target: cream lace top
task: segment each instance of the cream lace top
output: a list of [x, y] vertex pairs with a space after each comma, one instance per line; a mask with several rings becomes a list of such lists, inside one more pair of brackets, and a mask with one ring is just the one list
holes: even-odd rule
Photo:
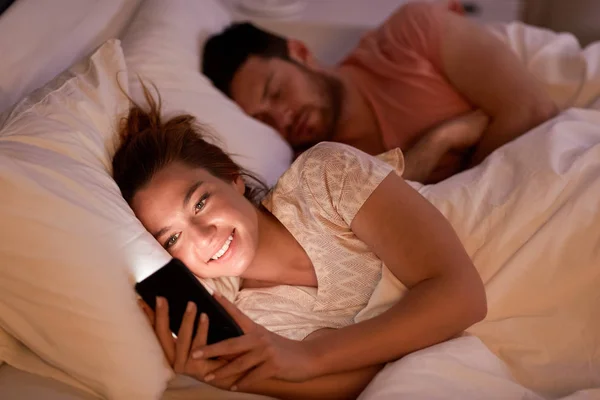
[[268, 329], [289, 338], [300, 340], [316, 330], [323, 328], [340, 328], [354, 323], [356, 315], [366, 306], [382, 274], [383, 263], [350, 229], [351, 222], [362, 205], [384, 178], [395, 169], [399, 175], [403, 169], [403, 158], [400, 150], [393, 150], [377, 158], [368, 155], [352, 147], [335, 143], [321, 143], [300, 156], [263, 201], [263, 205], [285, 226], [305, 250], [314, 265], [319, 288], [282, 285], [268, 288], [244, 289], [238, 292], [235, 301], [238, 307], [251, 318]]

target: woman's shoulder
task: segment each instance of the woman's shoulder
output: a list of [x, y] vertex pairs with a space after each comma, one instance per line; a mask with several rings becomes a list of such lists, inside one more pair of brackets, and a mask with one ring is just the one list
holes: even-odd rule
[[289, 170], [282, 176], [273, 190], [263, 203], [267, 209], [272, 210], [282, 203], [292, 203], [304, 210], [311, 210], [335, 219], [341, 216], [346, 223], [351, 221], [356, 211], [374, 189], [395, 167], [380, 159], [369, 155], [353, 147], [339, 143], [323, 142], [311, 148], [298, 157]]
[[355, 151], [356, 149], [348, 145], [342, 143], [334, 142], [326, 142], [321, 142], [313, 146], [307, 150], [297, 157], [296, 161], [311, 160], [315, 158], [323, 157], [323, 154], [344, 154]]
[[365, 174], [370, 175], [374, 169], [386, 169], [391, 166], [398, 175], [402, 175], [404, 168], [404, 157], [402, 152], [398, 147], [376, 156], [372, 156], [354, 147], [342, 143], [326, 142], [321, 142], [304, 153], [298, 158], [292, 167], [298, 170], [311, 173], [315, 173], [323, 178], [333, 174], [342, 177], [349, 174], [359, 178]]
[[308, 171], [309, 175], [316, 170], [323, 168], [323, 164], [326, 163], [329, 157], [326, 154], [334, 155], [339, 152], [343, 152], [343, 145], [337, 143], [323, 142], [307, 150], [298, 156], [288, 169], [284, 172], [270, 191], [263, 201], [263, 205], [270, 209], [269, 205], [273, 197], [294, 190], [298, 190]]
[[330, 142], [322, 142], [307, 150], [297, 157], [290, 167], [278, 180], [276, 184], [262, 202], [267, 209], [272, 210], [274, 200], [278, 203], [288, 198], [297, 201], [306, 201], [321, 193], [323, 188], [331, 181], [333, 176], [338, 175], [332, 180], [341, 182], [347, 165], [356, 164], [360, 158], [368, 158], [369, 156], [354, 148], [345, 144]]
[[332, 142], [321, 142], [311, 148], [300, 155], [293, 164], [291, 169], [296, 169], [304, 171], [322, 171], [329, 172], [337, 170], [336, 168], [331, 168], [337, 166], [342, 167], [359, 162], [370, 162], [371, 156], [354, 147], [345, 144]]
[[404, 166], [404, 159], [402, 153], [399, 149], [394, 149], [375, 157], [368, 154], [354, 147], [345, 144], [332, 142], [322, 142], [307, 150], [299, 156], [285, 173], [281, 176], [273, 190], [281, 190], [291, 186], [295, 187], [302, 182], [311, 187], [316, 186], [341, 184], [349, 174], [354, 178], [368, 177], [374, 170], [392, 168], [401, 176]]

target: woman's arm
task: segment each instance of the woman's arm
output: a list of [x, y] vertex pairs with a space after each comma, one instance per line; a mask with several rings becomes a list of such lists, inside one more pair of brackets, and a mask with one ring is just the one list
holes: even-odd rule
[[374, 377], [381, 369], [384, 365], [376, 365], [358, 370], [328, 375], [315, 378], [302, 382], [291, 382], [275, 379], [270, 379], [254, 383], [244, 389], [245, 392], [264, 395], [286, 400], [347, 400], [356, 399]]
[[356, 235], [367, 244], [403, 284], [409, 289], [407, 294], [392, 308], [375, 318], [334, 331], [328, 332], [310, 342], [309, 350], [315, 360], [313, 365], [318, 375], [352, 370], [395, 360], [409, 353], [451, 338], [485, 317], [487, 309], [484, 287], [479, 275], [462, 245], [449, 223], [436, 209], [397, 175], [390, 173], [375, 190], [358, 212], [350, 226]]
[[492, 119], [472, 157], [472, 165], [476, 165], [494, 150], [557, 114], [557, 108], [539, 82], [527, 69], [510, 49], [489, 31], [466, 18], [449, 11], [442, 11], [441, 60], [444, 73], [457, 90], [467, 98], [476, 108], [481, 110]]
[[[310, 400], [314, 399], [337, 400], [356, 399], [380, 370], [383, 368], [384, 364], [380, 364], [373, 366], [367, 367], [352, 371], [329, 375], [315, 378], [302, 382], [292, 382], [276, 379], [269, 379], [261, 382], [257, 382], [247, 387], [246, 391], [251, 393], [267, 395], [286, 400]], [[323, 336], [334, 329], [321, 329], [310, 334], [304, 341], [311, 341]]]

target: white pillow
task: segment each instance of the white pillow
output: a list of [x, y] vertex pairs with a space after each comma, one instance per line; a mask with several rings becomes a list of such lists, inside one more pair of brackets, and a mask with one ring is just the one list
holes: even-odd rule
[[126, 89], [127, 71], [119, 41], [108, 41], [86, 62], [79, 65], [18, 105], [0, 131], [0, 256], [0, 326], [39, 357], [5, 337], [0, 346], [0, 359], [23, 370], [63, 380], [66, 373], [88, 389], [111, 399], [154, 399], [159, 397], [171, 375], [155, 337], [137, 306], [127, 270], [132, 263], [156, 269], [170, 258], [135, 218], [110, 175], [111, 158], [115, 145], [115, 133], [120, 116], [127, 112], [129, 104], [117, 81], [117, 74]]
[[17, 0], [0, 17], [0, 46], [2, 57], [0, 80], [0, 112], [4, 111], [25, 95], [45, 84], [74, 63], [89, 55], [99, 46], [107, 40], [118, 36], [136, 10], [140, 0], [53, 0], [49, 2], [36, 0]]
[[245, 115], [238, 106], [214, 88], [208, 79], [201, 74], [200, 69], [203, 45], [208, 36], [221, 30], [232, 21], [222, 4], [214, 0], [147, 0], [141, 5], [128, 30], [123, 37], [123, 47], [130, 74], [130, 87], [132, 98], [143, 103], [137, 73], [142, 78], [157, 85], [164, 103], [165, 114], [188, 113], [196, 117], [201, 123], [208, 124], [219, 138], [223, 148], [242, 166], [260, 176], [271, 187], [291, 163], [292, 151], [273, 129]]

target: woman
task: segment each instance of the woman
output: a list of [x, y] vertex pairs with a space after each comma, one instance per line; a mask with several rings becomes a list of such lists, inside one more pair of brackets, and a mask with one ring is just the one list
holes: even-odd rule
[[[133, 106], [121, 132], [122, 142], [113, 160], [114, 177], [128, 203], [143, 224], [171, 255], [182, 260], [198, 278], [240, 277], [240, 287], [233, 305], [221, 296], [215, 296], [240, 325], [246, 335], [205, 347], [209, 321], [203, 314], [196, 338], [190, 337], [195, 308], [191, 303], [176, 341], [168, 329], [168, 303], [158, 298], [156, 317], [145, 306], [169, 362], [178, 371], [218, 387], [285, 398], [355, 398], [386, 362], [393, 361], [408, 353], [450, 339], [486, 316], [485, 292], [480, 277], [453, 230], [441, 214], [400, 177], [389, 164], [343, 144], [322, 143], [301, 155], [259, 205], [256, 180], [232, 161], [221, 149], [201, 139], [202, 128], [194, 124], [194, 117], [183, 115], [162, 122], [159, 105], [145, 88], [149, 111]], [[407, 287], [406, 293], [396, 305], [377, 316], [357, 323], [359, 313], [366, 305], [385, 267]], [[389, 159], [401, 164], [400, 152], [386, 154]]]

